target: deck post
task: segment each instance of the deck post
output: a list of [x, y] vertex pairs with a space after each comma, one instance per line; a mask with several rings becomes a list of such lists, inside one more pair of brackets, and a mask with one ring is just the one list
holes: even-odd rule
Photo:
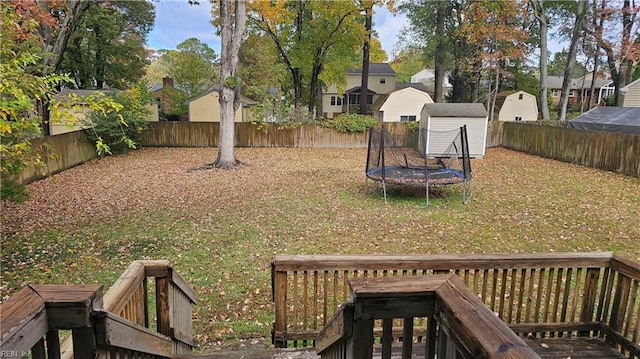
[[353, 327], [353, 335], [348, 345], [347, 351], [348, 355], [354, 355], [351, 357], [347, 356], [347, 359], [368, 359], [372, 358], [373, 352], [373, 341], [374, 343], [373, 333], [374, 321], [371, 319], [355, 319]]
[[273, 274], [272, 275], [273, 281], [272, 285], [275, 314], [273, 333], [273, 343], [275, 347], [286, 347], [287, 345], [286, 341], [282, 341], [278, 340], [278, 334], [286, 331], [287, 327], [287, 272], [278, 270], [273, 263], [272, 270]]
[[170, 277], [156, 277], [156, 303], [157, 325], [157, 331], [164, 335], [171, 336], [170, 309]]

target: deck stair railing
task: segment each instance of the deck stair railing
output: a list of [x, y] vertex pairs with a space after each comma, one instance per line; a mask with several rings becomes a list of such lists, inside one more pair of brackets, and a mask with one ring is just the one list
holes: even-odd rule
[[[316, 342], [316, 349], [322, 358], [344, 359], [349, 358], [373, 358], [374, 347], [379, 347], [382, 359], [391, 358], [394, 347], [394, 320], [402, 323], [401, 353], [393, 353], [395, 357], [414, 358], [414, 322], [416, 317], [427, 318], [426, 343], [422, 344], [425, 358], [487, 358], [540, 359], [538, 355], [485, 305], [458, 277], [452, 274], [415, 277], [358, 278], [350, 281], [351, 298], [338, 312], [321, 332]], [[382, 321], [382, 332], [378, 343], [374, 343], [374, 321]]]
[[[340, 256], [286, 255], [276, 256], [272, 264], [272, 280], [275, 317], [272, 334], [276, 347], [313, 346], [320, 331], [349, 299], [349, 280], [361, 278], [427, 276], [438, 274], [455, 274], [480, 300], [518, 335], [538, 338], [586, 336], [603, 338], [625, 357], [640, 359], [640, 265], [610, 252], [590, 252], [592, 253], [474, 254], [399, 256]], [[428, 327], [427, 319], [416, 317], [413, 342], [426, 342]], [[402, 338], [402, 321], [394, 320], [393, 325], [394, 338]], [[374, 333], [378, 338], [383, 328], [383, 322], [374, 321]]]
[[[168, 358], [175, 354], [188, 353], [192, 348], [192, 307], [196, 301], [195, 293], [178, 273], [174, 271], [168, 261], [160, 260], [134, 261], [103, 297], [102, 285], [27, 285], [0, 305], [2, 320], [0, 350], [3, 356], [42, 358]], [[150, 297], [149, 278], [153, 278], [155, 285], [155, 298]], [[150, 322], [152, 306], [155, 301], [155, 322]], [[67, 336], [66, 340], [61, 344], [61, 337]], [[71, 335], [61, 335], [70, 330]]]

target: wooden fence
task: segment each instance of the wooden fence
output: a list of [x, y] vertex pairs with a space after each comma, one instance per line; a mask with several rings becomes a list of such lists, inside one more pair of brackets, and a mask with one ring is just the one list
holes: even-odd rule
[[[486, 147], [503, 147], [540, 156], [600, 169], [640, 177], [640, 136], [589, 131], [553, 126], [491, 121], [488, 126]], [[311, 148], [367, 148], [367, 132], [359, 133], [342, 133], [330, 128], [308, 124], [293, 128], [281, 128], [277, 123], [261, 127], [248, 123], [235, 123], [235, 143], [237, 147], [288, 147]], [[24, 184], [43, 178], [48, 174], [59, 172], [96, 158], [94, 145], [84, 140], [82, 131], [78, 131], [32, 141], [34, 148], [42, 150], [47, 169], [32, 167], [24, 171], [19, 180]], [[141, 145], [149, 147], [214, 147], [218, 145], [219, 123], [175, 122], [156, 122], [151, 124], [152, 131], [143, 140]], [[406, 136], [409, 132], [403, 123], [386, 123], [385, 126], [396, 139], [406, 139], [400, 146], [411, 146], [416, 136]]]
[[[343, 133], [330, 128], [311, 124], [307, 124], [291, 128], [283, 127], [277, 124], [271, 124], [260, 127], [249, 123], [236, 123], [234, 133], [235, 137], [234, 142], [237, 147], [284, 147], [307, 148], [366, 148], [368, 143], [368, 132], [348, 133]], [[143, 141], [142, 145], [149, 147], [214, 147], [218, 146], [219, 128], [219, 123], [173, 122], [160, 122], [152, 124], [152, 131]], [[401, 123], [389, 123], [384, 126], [399, 138], [407, 137], [408, 131], [405, 125]]]
[[609, 343], [628, 358], [640, 359], [640, 265], [608, 252], [582, 253], [505, 254], [394, 256], [329, 256], [289, 255], [277, 256], [272, 264], [272, 282], [275, 313], [273, 340], [276, 346], [312, 346], [320, 331], [349, 297], [348, 280], [359, 278], [423, 276], [438, 274], [455, 274], [500, 318], [522, 337], [531, 333], [537, 337], [568, 337], [579, 335], [606, 337]]
[[601, 132], [559, 127], [520, 123], [492, 123], [489, 128], [493, 143], [500, 143], [500, 146], [522, 152], [571, 163], [576, 163], [584, 166], [640, 177], [640, 136], [629, 134]]
[[18, 179], [19, 183], [29, 183], [42, 178], [49, 174], [54, 174], [87, 162], [93, 159], [97, 158], [96, 150], [94, 144], [89, 142], [84, 139], [84, 133], [81, 131], [76, 131], [63, 134], [45, 137], [32, 140], [31, 142], [33, 149], [36, 153], [40, 153], [45, 166], [31, 166], [24, 170]]

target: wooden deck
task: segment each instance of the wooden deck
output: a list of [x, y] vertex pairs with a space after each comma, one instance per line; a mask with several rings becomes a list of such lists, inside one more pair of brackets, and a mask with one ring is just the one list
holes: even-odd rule
[[[7, 356], [20, 356], [29, 352], [33, 359], [65, 359], [73, 356], [106, 359], [268, 358], [277, 359], [417, 358], [440, 359], [482, 358], [493, 359], [588, 359], [640, 359], [640, 264], [608, 253], [559, 254], [384, 256], [278, 256], [273, 264], [274, 344], [283, 348], [200, 354], [192, 354], [192, 307], [196, 300], [195, 293], [167, 261], [135, 261], [103, 297], [100, 285], [29, 285], [1, 304], [0, 349]], [[60, 343], [60, 330], [71, 330], [72, 334], [64, 343]], [[155, 314], [149, 304], [155, 294]], [[149, 288], [148, 276], [155, 285], [155, 291]]]
[[542, 358], [547, 359], [620, 359], [625, 357], [605, 342], [597, 338], [547, 338], [545, 339], [529, 339], [524, 341]]

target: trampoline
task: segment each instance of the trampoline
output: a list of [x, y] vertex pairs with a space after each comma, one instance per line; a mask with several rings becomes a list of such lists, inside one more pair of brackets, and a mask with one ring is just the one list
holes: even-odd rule
[[[366, 180], [372, 180], [381, 184], [386, 202], [387, 198], [387, 184], [414, 187], [418, 186], [425, 187], [426, 202], [429, 203], [429, 187], [462, 184], [463, 192], [463, 203], [467, 203], [472, 198], [471, 181], [472, 175], [467, 140], [466, 125], [452, 131], [440, 131], [440, 132], [421, 130], [419, 134], [419, 139], [394, 138], [384, 127], [377, 129], [372, 128], [369, 134], [368, 153], [366, 171]], [[438, 153], [426, 153], [429, 141], [444, 141], [449, 143], [445, 150]], [[412, 143], [416, 146], [406, 146]]]

